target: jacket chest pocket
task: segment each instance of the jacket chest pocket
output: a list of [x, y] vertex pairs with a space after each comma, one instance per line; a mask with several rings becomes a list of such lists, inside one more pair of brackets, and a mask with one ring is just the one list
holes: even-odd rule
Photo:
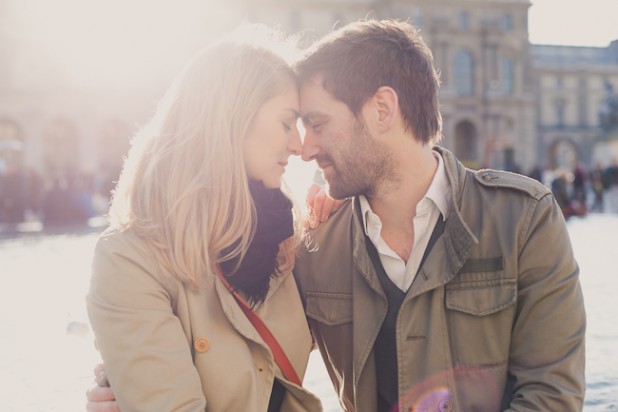
[[507, 363], [517, 298], [517, 287], [516, 280], [495, 274], [495, 278], [482, 280], [458, 282], [445, 285], [445, 308], [449, 339], [455, 361], [457, 365], [468, 368], [482, 367], [495, 367]]
[[462, 267], [456, 277], [446, 285], [445, 298], [446, 308], [475, 316], [486, 316], [497, 312], [515, 303], [517, 291], [516, 278], [506, 275], [503, 256], [487, 258], [469, 258]]
[[497, 280], [451, 284], [446, 286], [446, 294], [445, 298], [446, 308], [479, 317], [493, 314], [515, 303], [516, 299], [516, 283], [514, 279], [497, 279]]
[[352, 322], [352, 295], [345, 293], [313, 292], [309, 290], [306, 294], [306, 313], [309, 318], [328, 326], [336, 326]]
[[314, 292], [308, 291], [306, 295], [306, 314], [315, 341], [321, 349], [327, 348], [328, 356], [327, 369], [336, 370], [338, 375], [347, 376], [334, 383], [339, 392], [345, 382], [351, 382], [350, 374], [353, 368], [353, 330], [352, 326], [353, 312], [353, 304], [352, 295], [348, 293]]

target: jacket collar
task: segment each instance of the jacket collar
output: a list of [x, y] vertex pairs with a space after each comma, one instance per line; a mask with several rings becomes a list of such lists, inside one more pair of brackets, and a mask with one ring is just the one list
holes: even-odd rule
[[[407, 298], [410, 298], [426, 291], [442, 285], [451, 280], [462, 267], [474, 246], [478, 244], [478, 240], [469, 228], [460, 212], [460, 208], [467, 175], [466, 169], [454, 156], [450, 151], [437, 146], [433, 148], [443, 157], [447, 178], [450, 184], [448, 219], [443, 234], [436, 243], [412, 285]], [[355, 198], [353, 204], [353, 227], [354, 255], [357, 268], [373, 290], [385, 299], [384, 294], [371, 260], [366, 251], [366, 241], [359, 199]]]
[[466, 168], [455, 157], [451, 152], [443, 148], [435, 146], [434, 150], [441, 154], [444, 160], [447, 177], [450, 183], [451, 187], [449, 210], [449, 221], [446, 226], [445, 231], [450, 237], [449, 252], [450, 257], [449, 262], [451, 272], [457, 273], [467, 258], [472, 248], [479, 243], [477, 238], [466, 223], [460, 211], [468, 172]]

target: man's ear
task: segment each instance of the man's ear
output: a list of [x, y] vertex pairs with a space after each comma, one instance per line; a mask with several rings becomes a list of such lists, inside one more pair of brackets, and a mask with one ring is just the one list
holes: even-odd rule
[[381, 86], [375, 93], [370, 100], [370, 117], [377, 131], [382, 132], [388, 131], [394, 125], [399, 108], [398, 103], [398, 96], [395, 90], [388, 86]]

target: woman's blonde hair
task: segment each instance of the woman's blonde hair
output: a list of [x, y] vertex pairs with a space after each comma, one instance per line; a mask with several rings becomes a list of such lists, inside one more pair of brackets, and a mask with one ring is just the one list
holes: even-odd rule
[[[283, 41], [281, 35], [262, 26], [246, 25], [230, 36], [210, 46], [195, 56], [177, 77], [161, 102], [153, 119], [134, 138], [113, 196], [110, 211], [110, 226], [121, 231], [130, 228], [151, 247], [163, 271], [194, 287], [202, 285], [206, 274], [212, 273], [216, 262], [244, 255], [255, 231], [255, 210], [248, 187], [248, 180], [243, 157], [243, 144], [257, 112], [264, 103], [291, 85], [296, 86], [295, 78], [284, 52], [293, 48], [290, 40]], [[291, 263], [280, 259], [280, 267]], [[222, 250], [230, 250], [222, 257]]]

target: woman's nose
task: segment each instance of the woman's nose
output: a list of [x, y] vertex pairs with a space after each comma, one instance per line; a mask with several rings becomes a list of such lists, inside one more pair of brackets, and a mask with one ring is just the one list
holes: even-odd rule
[[297, 129], [291, 138], [288, 144], [288, 150], [290, 154], [295, 155], [297, 156], [301, 154], [302, 150], [302, 144], [299, 132]]

